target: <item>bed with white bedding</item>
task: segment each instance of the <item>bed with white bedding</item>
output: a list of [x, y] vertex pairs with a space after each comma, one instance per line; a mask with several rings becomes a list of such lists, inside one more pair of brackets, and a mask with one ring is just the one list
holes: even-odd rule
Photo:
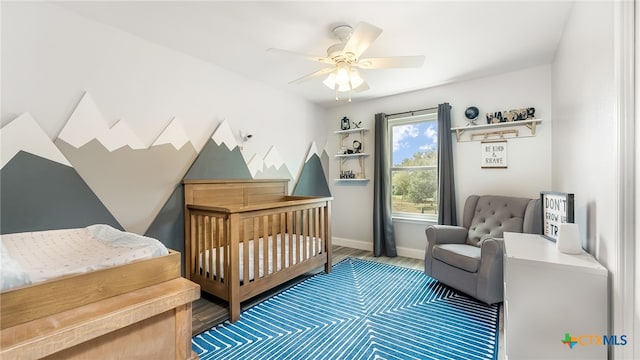
[[134, 234], [123, 232], [106, 225], [93, 225], [83, 228], [5, 234], [0, 236], [1, 282], [0, 303], [1, 311], [0, 358], [57, 358], [74, 359], [101, 358], [115, 354], [129, 358], [136, 357], [190, 359], [195, 358], [190, 346], [191, 328], [191, 302], [199, 297], [199, 286], [181, 277], [180, 254], [168, 249], [157, 240]]

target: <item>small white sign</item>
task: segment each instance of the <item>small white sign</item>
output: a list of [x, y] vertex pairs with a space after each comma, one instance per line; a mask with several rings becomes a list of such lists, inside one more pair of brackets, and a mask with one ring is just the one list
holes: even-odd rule
[[574, 223], [574, 205], [573, 194], [554, 192], [541, 192], [542, 218], [542, 226], [543, 224], [542, 234], [548, 239], [556, 241], [560, 224], [565, 223]]
[[485, 141], [481, 142], [481, 148], [482, 159], [481, 168], [507, 168], [507, 140], [499, 140], [497, 141]]

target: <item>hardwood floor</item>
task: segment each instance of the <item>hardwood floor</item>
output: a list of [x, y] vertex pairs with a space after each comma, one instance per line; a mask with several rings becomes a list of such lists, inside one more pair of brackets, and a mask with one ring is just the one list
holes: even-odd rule
[[[228, 310], [227, 303], [203, 292], [201, 298], [193, 303], [192, 326], [192, 334], [196, 335], [228, 319]], [[332, 250], [332, 263], [335, 264], [346, 258], [350, 257], [385, 263], [415, 269], [422, 270], [424, 265], [423, 260], [401, 257], [374, 257], [372, 252], [344, 247], [334, 246]], [[309, 277], [307, 276], [302, 276], [278, 287], [262, 294], [242, 304], [242, 311], [289, 287]]]

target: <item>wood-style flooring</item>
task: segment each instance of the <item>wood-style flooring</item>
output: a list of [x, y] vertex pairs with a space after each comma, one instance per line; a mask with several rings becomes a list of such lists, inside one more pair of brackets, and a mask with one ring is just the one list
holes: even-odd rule
[[[228, 319], [228, 306], [226, 301], [220, 300], [203, 292], [200, 299], [193, 303], [192, 326], [192, 332], [194, 336]], [[332, 250], [332, 263], [335, 264], [348, 257], [357, 258], [385, 263], [404, 267], [422, 270], [424, 266], [424, 261], [422, 260], [403, 257], [374, 257], [372, 252], [344, 247], [334, 246]], [[272, 290], [262, 294], [252, 299], [241, 304], [243, 310], [254, 305], [279, 292], [307, 278], [309, 276], [302, 276]], [[324, 271], [321, 268], [317, 271]]]

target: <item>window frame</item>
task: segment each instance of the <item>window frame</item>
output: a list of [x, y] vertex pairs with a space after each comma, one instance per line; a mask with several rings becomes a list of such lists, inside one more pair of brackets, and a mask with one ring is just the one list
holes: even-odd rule
[[[410, 166], [394, 166], [393, 161], [393, 127], [418, 123], [435, 122], [437, 132], [442, 130], [438, 128], [437, 119], [437, 108], [433, 108], [435, 109], [423, 111], [418, 114], [413, 114], [388, 118], [387, 127], [387, 143], [389, 151], [389, 165], [387, 170], [390, 176], [392, 187], [393, 175], [394, 171], [428, 171], [435, 168], [436, 174], [436, 187], [438, 182], [438, 165], [436, 160], [436, 165]], [[424, 214], [407, 212], [393, 211], [393, 192], [389, 190], [389, 197], [388, 201], [391, 206], [392, 212], [391, 217], [395, 220], [426, 221], [424, 222], [437, 222], [438, 216], [437, 212], [438, 204], [438, 200], [434, 198], [434, 205], [436, 208], [436, 214]], [[436, 154], [437, 156], [437, 147]]]

